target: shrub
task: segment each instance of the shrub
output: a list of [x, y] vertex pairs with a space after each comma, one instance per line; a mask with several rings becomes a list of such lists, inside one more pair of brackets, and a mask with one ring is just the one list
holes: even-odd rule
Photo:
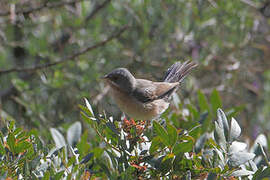
[[[89, 102], [85, 98], [86, 106], [80, 106], [82, 118], [89, 125], [89, 129], [82, 134], [82, 125], [80, 121], [76, 122], [69, 127], [66, 132], [66, 137], [64, 133], [55, 128], [50, 129], [51, 134], [54, 141], [54, 146], [46, 145], [41, 139], [36, 131], [27, 132], [20, 128], [15, 127], [14, 121], [10, 122], [7, 127], [1, 134], [0, 142], [1, 166], [1, 178], [32, 179], [89, 179], [97, 177], [113, 179], [147, 179], [151, 178], [174, 179], [222, 179], [235, 178], [262, 179], [265, 177], [270, 177], [270, 168], [268, 158], [265, 152], [267, 148], [267, 141], [265, 136], [261, 134], [257, 138], [253, 146], [249, 147], [247, 143], [238, 141], [241, 134], [241, 129], [237, 121], [232, 117], [229, 121], [225, 114], [221, 109], [217, 108], [217, 119], [214, 123], [214, 130], [207, 128], [204, 132], [203, 127], [205, 122], [206, 116], [204, 115], [200, 117], [201, 121], [192, 123], [189, 129], [180, 128], [179, 124], [175, 119], [184, 118], [182, 115], [166, 114], [164, 121], [153, 121], [150, 128], [147, 122], [124, 119], [119, 121], [105, 115], [95, 115]], [[186, 122], [190, 120], [190, 116], [194, 116], [199, 112], [194, 111], [190, 111], [186, 118]]]

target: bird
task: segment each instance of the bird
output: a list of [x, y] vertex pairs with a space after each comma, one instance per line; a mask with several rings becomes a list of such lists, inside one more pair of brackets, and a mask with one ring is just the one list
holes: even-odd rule
[[118, 68], [105, 75], [103, 78], [109, 86], [109, 92], [119, 109], [131, 118], [137, 120], [150, 121], [159, 117], [169, 106], [171, 97], [174, 92], [178, 89], [180, 85], [183, 80], [192, 69], [198, 64], [191, 61], [186, 61], [183, 63], [179, 62], [175, 62], [166, 72], [162, 82], [154, 82], [149, 80], [143, 79], [137, 79], [132, 75], [128, 69], [124, 68]]

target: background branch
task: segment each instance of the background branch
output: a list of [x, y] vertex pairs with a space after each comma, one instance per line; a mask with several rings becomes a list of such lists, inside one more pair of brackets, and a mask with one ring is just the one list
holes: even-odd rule
[[61, 58], [58, 61], [50, 63], [39, 65], [33, 66], [35, 67], [21, 68], [12, 68], [5, 70], [0, 70], [0, 75], [13, 72], [28, 72], [35, 71], [37, 70], [46, 68], [60, 64], [73, 60], [76, 60], [77, 57], [87, 52], [97, 48], [105, 45], [112, 40], [120, 36], [128, 27], [128, 25], [125, 25], [116, 33], [113, 34], [109, 37], [103, 41], [99, 42], [95, 44], [82, 49], [67, 57]]
[[102, 3], [97, 5], [96, 6], [86, 18], [85, 21], [89, 21], [91, 19], [97, 14], [99, 10], [103, 9], [106, 5], [108, 5], [111, 0], [106, 0]]
[[[25, 9], [19, 9], [15, 11], [15, 14], [27, 14], [44, 9], [45, 8], [57, 8], [62, 6], [67, 5], [73, 4], [78, 2], [82, 2], [84, 0], [74, 0], [70, 1], [66, 1], [54, 2], [52, 3], [47, 1], [39, 6], [35, 7], [23, 8]], [[8, 11], [3, 11], [1, 12], [0, 10], [0, 16], [7, 16], [11, 14], [11, 11], [7, 10]]]

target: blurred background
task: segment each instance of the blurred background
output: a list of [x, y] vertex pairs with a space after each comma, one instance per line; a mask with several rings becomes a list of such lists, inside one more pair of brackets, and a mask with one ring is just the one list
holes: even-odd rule
[[[45, 134], [50, 127], [66, 126], [80, 119], [78, 104], [83, 104], [83, 97], [88, 98], [95, 111], [119, 118], [121, 114], [107, 93], [109, 88], [99, 78], [117, 67], [126, 67], [137, 77], [160, 81], [168, 67], [176, 61], [192, 60], [200, 64], [186, 79], [173, 102], [176, 106], [168, 110], [177, 113], [186, 113], [194, 107], [203, 113], [203, 99], [210, 103], [221, 106], [225, 112], [234, 116], [241, 125], [244, 135], [252, 139], [260, 132], [268, 133], [270, 128], [270, 30], [270, 1], [248, 0], [174, 0], [168, 1], [160, 0], [15, 0], [0, 0], [0, 124], [3, 128], [5, 120], [14, 119], [21, 126], [27, 129], [34, 128]], [[216, 120], [214, 114], [210, 121]], [[222, 102], [217, 103], [215, 97]]]

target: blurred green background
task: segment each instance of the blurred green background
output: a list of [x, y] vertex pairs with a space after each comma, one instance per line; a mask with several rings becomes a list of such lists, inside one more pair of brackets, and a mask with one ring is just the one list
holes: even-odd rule
[[268, 132], [270, 128], [270, 72], [269, 68], [270, 46], [270, 1], [253, 0], [167, 0], [64, 0], [1, 0], [0, 5], [0, 114], [2, 128], [5, 120], [14, 119], [21, 126], [28, 129], [36, 128], [43, 133], [48, 133], [49, 127], [66, 126], [80, 119], [78, 104], [83, 104], [83, 97], [88, 98], [96, 112], [105, 113], [119, 118], [121, 114], [107, 93], [108, 88], [99, 78], [117, 67], [126, 67], [137, 77], [160, 81], [168, 67], [176, 61], [192, 60], [200, 64], [185, 81], [178, 93], [180, 100], [181, 106], [169, 110], [178, 113], [187, 112], [187, 105], [197, 103], [203, 93], [211, 101], [210, 95], [215, 89], [220, 93], [223, 108], [227, 113], [234, 112], [243, 130], [243, 134], [252, 139], [260, 132]]

